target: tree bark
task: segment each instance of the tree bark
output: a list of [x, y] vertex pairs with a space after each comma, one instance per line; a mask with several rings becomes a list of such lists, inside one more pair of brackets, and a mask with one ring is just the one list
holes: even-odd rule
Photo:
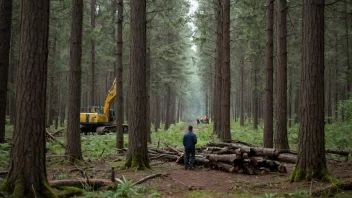
[[[90, 99], [89, 104], [92, 106], [96, 105], [95, 104], [94, 98], [96, 97], [95, 88], [95, 42], [94, 38], [91, 38], [90, 42], [91, 46], [90, 53], [90, 71], [89, 73], [90, 79], [89, 83], [90, 87]], [[94, 32], [96, 25], [96, 0], [91, 0], [91, 27], [93, 32]]]
[[82, 32], [83, 10], [83, 0], [72, 0], [72, 18], [71, 27], [70, 50], [70, 64], [69, 87], [69, 103], [67, 129], [67, 133], [66, 140], [67, 144], [66, 149], [66, 155], [70, 156], [70, 161], [83, 160], [82, 155], [80, 137], [80, 119], [81, 85], [81, 68], [82, 46]]
[[116, 67], [117, 74], [116, 78], [117, 82], [116, 87], [116, 125], [116, 146], [119, 150], [123, 149], [124, 145], [124, 140], [122, 124], [124, 123], [124, 111], [123, 107], [124, 103], [123, 98], [123, 12], [124, 4], [123, 0], [118, 0], [117, 3], [118, 12], [117, 27], [117, 69]]
[[146, 62], [146, 0], [131, 0], [131, 36], [130, 59], [130, 96], [129, 100], [131, 111], [129, 122], [129, 134], [128, 151], [125, 166], [127, 168], [136, 168], [141, 169], [150, 168], [149, 163], [147, 144], [147, 124], [145, 119], [147, 113], [146, 71], [147, 73]]
[[170, 125], [170, 116], [171, 100], [171, 89], [170, 85], [167, 85], [167, 94], [164, 101], [165, 101], [165, 106], [164, 104], [165, 110], [165, 117], [164, 115], [165, 122], [164, 129], [165, 131], [169, 129]]
[[279, 22], [278, 39], [279, 39], [278, 44], [278, 55], [277, 80], [277, 84], [276, 88], [277, 90], [276, 98], [277, 96], [276, 103], [276, 123], [275, 144], [275, 148], [280, 149], [289, 149], [287, 134], [287, 44], [286, 46], [287, 40], [286, 21], [287, 9], [286, 0], [278, 0], [278, 18]]
[[8, 77], [9, 63], [10, 43], [11, 39], [12, 5], [12, 0], [0, 0], [0, 80], [1, 78], [0, 85], [0, 143], [5, 143], [5, 128], [6, 112], [7, 95]]
[[11, 150], [10, 165], [9, 173], [3, 189], [13, 193], [12, 197], [34, 197], [36, 193], [39, 197], [55, 196], [48, 187], [46, 176], [46, 159], [45, 155], [46, 145], [45, 135], [46, 95], [47, 60], [48, 56], [49, 8], [50, 2], [45, 0], [39, 0], [37, 1], [22, 1], [21, 10], [21, 35], [20, 54], [16, 92], [17, 93], [16, 102], [16, 114], [21, 116], [16, 117], [13, 139], [13, 145]]
[[240, 126], [244, 126], [244, 118], [245, 120], [244, 115], [244, 58], [242, 54], [240, 57]]
[[[147, 142], [151, 143], [151, 133], [150, 126], [151, 122], [150, 115], [150, 79], [151, 73], [150, 69], [151, 65], [150, 50], [150, 43], [148, 39], [147, 40], [146, 58], [146, 71], [147, 69], [146, 76], [146, 83], [147, 101], [147, 107], [146, 120], [147, 128], [146, 126], [147, 134]], [[149, 28], [147, 28], [147, 39], [149, 34]]]
[[346, 64], [347, 68], [346, 73], [346, 87], [347, 93], [351, 92], [352, 88], [352, 79], [351, 81], [352, 75], [352, 68], [350, 62], [349, 44], [349, 36], [348, 19], [348, 15], [350, 15], [347, 10], [347, 0], [344, 1], [345, 13], [345, 27], [346, 45]]
[[324, 127], [324, 0], [307, 0], [303, 2], [303, 26], [302, 30], [303, 34], [303, 59], [301, 77], [301, 98], [300, 125], [298, 148], [298, 156], [296, 166], [290, 178], [291, 181], [311, 180], [313, 178], [321, 180], [329, 180], [330, 174], [327, 169], [326, 163], [325, 152]]
[[214, 96], [213, 104], [214, 116], [213, 114], [214, 122], [213, 133], [218, 135], [219, 137], [221, 130], [221, 103], [222, 75], [222, 71], [221, 73], [222, 65], [222, 42], [223, 24], [222, 20], [223, 16], [223, 12], [221, 2], [223, 0], [214, 0], [214, 2], [216, 6], [214, 10], [215, 10], [216, 24], [216, 53], [215, 74], [215, 84], [213, 92]]
[[14, 47], [16, 43], [15, 40], [13, 32], [11, 38], [10, 56], [10, 60], [9, 71], [11, 71], [11, 73], [9, 73], [9, 83], [13, 85], [11, 86], [14, 88], [12, 93], [8, 95], [9, 99], [9, 106], [10, 124], [14, 125], [15, 121], [16, 110], [15, 103], [16, 103], [15, 98], [16, 80], [17, 66], [18, 62], [16, 58], [15, 57]]
[[230, 125], [230, 99], [231, 83], [230, 72], [231, 74], [230, 65], [230, 0], [223, 0], [222, 10], [223, 14], [223, 31], [222, 50], [223, 54], [222, 55], [222, 86], [221, 93], [222, 91], [221, 98], [221, 133], [220, 137], [223, 141], [227, 141], [231, 140]]
[[331, 92], [332, 86], [332, 79], [331, 64], [329, 64], [328, 67], [328, 86], [327, 90], [328, 88], [327, 101], [327, 118], [328, 116], [327, 120], [328, 124], [331, 124], [332, 122], [332, 100], [331, 102], [332, 93], [331, 95], [332, 90]]
[[[253, 55], [252, 64], [253, 80], [254, 82], [252, 90], [252, 99], [253, 109], [252, 107], [253, 113], [253, 129], [256, 130], [258, 129], [258, 91], [257, 86], [258, 82], [257, 67], [257, 59], [256, 54]], [[251, 41], [251, 49], [255, 51], [255, 53], [257, 49], [257, 45], [256, 41]]]
[[[292, 126], [292, 89], [293, 89], [292, 85], [292, 81], [291, 79], [289, 83], [288, 96], [288, 128], [291, 128]], [[292, 74], [292, 72], [289, 73]], [[291, 78], [292, 80], [292, 77]]]
[[267, 6], [266, 14], [267, 18], [266, 25], [266, 63], [265, 61], [266, 67], [266, 72], [265, 95], [265, 106], [264, 127], [264, 134], [263, 132], [264, 146], [266, 148], [273, 148], [273, 26], [274, 22], [273, 18], [274, 14], [274, 0], [267, 0]]
[[338, 62], [339, 58], [338, 45], [338, 35], [336, 32], [335, 36], [336, 40], [335, 38], [335, 87], [334, 92], [335, 94], [334, 99], [335, 121], [338, 121], [338, 109], [339, 91], [339, 71]]
[[155, 128], [155, 132], [157, 132], [160, 127], [160, 123], [161, 121], [160, 117], [161, 113], [161, 104], [160, 97], [157, 93], [156, 98], [156, 102], [155, 107], [156, 105], [155, 114], [155, 122], [154, 126]]

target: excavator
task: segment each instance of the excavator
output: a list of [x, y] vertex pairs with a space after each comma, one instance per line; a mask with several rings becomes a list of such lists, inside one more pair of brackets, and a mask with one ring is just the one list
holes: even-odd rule
[[[115, 113], [113, 109], [110, 109], [111, 104], [113, 103], [116, 96], [116, 77], [115, 79], [112, 86], [109, 91], [106, 97], [104, 106], [92, 106], [88, 107], [88, 113], [84, 112], [85, 113], [80, 113], [80, 124], [81, 132], [85, 133], [86, 134], [89, 132], [97, 132], [97, 134], [104, 134], [107, 132], [112, 131], [116, 131]], [[123, 123], [122, 128], [122, 129], [124, 133], [128, 133], [128, 125], [124, 124]]]

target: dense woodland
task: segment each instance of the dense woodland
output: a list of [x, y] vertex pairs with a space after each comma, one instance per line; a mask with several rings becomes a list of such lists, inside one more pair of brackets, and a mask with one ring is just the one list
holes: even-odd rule
[[[248, 127], [261, 137], [257, 146], [296, 152], [295, 167], [290, 174], [289, 181], [294, 182], [315, 180], [333, 182], [337, 181], [328, 169], [326, 155], [326, 127], [343, 126], [347, 132], [341, 135], [345, 140], [334, 148], [346, 150], [344, 154], [351, 155], [352, 143], [352, 56], [352, 0], [307, 0], [303, 1], [269, 0], [182, 0], [175, 1], [153, 0], [56, 0], [50, 1], [0, 0], [0, 144], [7, 145], [11, 149], [6, 160], [6, 176], [0, 190], [16, 197], [57, 197], [48, 184], [47, 174], [48, 130], [63, 130], [62, 141], [64, 158], [71, 164], [86, 160], [82, 141], [87, 137], [81, 133], [79, 116], [81, 112], [89, 112], [89, 106], [102, 106], [116, 77], [116, 98], [111, 108], [115, 110], [116, 137], [112, 148], [103, 148], [123, 156], [123, 169], [153, 169], [151, 162], [150, 146], [165, 141], [157, 133], [183, 133], [186, 129], [174, 130], [177, 123], [196, 124], [197, 117], [210, 116], [209, 130], [218, 142], [245, 141], [237, 138], [236, 133], [246, 133]], [[297, 141], [293, 144], [289, 132], [297, 127]], [[128, 141], [122, 131], [122, 124], [128, 124]], [[173, 150], [178, 161], [182, 151]], [[241, 131], [233, 132], [236, 124], [240, 126]]]

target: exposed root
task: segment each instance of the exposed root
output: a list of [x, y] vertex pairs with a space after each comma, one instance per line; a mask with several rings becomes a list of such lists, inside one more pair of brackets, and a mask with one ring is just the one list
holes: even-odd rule
[[352, 190], [352, 179], [350, 179], [344, 182], [341, 182], [334, 184], [328, 186], [324, 188], [316, 190], [313, 192], [312, 193], [313, 196], [331, 196], [335, 194], [341, 190]]
[[148, 159], [144, 159], [141, 155], [137, 154], [136, 155], [128, 156], [126, 160], [125, 165], [124, 164], [123, 169], [127, 169], [132, 168], [132, 169], [141, 170], [150, 169], [149, 162], [149, 160]]
[[307, 181], [311, 181], [313, 178], [324, 182], [333, 183], [337, 181], [329, 171], [325, 168], [314, 170], [304, 170], [300, 168], [296, 167], [292, 173], [289, 178], [289, 181], [292, 182]]

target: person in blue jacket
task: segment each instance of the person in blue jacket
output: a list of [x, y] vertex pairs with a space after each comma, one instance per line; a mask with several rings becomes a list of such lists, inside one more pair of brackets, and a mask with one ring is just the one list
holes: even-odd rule
[[188, 132], [184, 134], [183, 139], [183, 143], [185, 151], [184, 160], [185, 170], [189, 169], [187, 168], [193, 169], [194, 164], [195, 160], [195, 144], [197, 144], [197, 139], [196, 135], [191, 131], [193, 131], [193, 127], [190, 125], [188, 128]]

